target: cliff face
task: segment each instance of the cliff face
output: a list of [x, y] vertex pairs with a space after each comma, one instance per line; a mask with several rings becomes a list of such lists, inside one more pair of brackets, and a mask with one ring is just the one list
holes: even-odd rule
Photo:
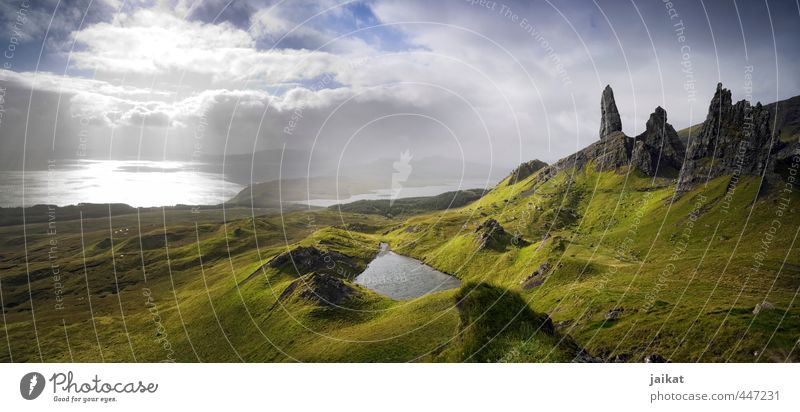
[[771, 113], [758, 102], [754, 107], [746, 99], [732, 104], [730, 89], [724, 89], [720, 82], [709, 106], [709, 111], [699, 133], [690, 140], [687, 148], [686, 159], [679, 176], [676, 189], [680, 191], [686, 191], [703, 181], [727, 174], [758, 175], [764, 174], [771, 179], [774, 169], [775, 155], [782, 145], [779, 139], [773, 138], [770, 123]]

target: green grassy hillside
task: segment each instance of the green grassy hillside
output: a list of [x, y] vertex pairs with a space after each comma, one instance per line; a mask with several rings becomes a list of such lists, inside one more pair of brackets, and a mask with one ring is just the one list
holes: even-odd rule
[[481, 197], [486, 192], [482, 189], [468, 189], [464, 190], [443, 193], [435, 196], [421, 197], [400, 198], [392, 201], [388, 200], [362, 200], [350, 203], [339, 205], [335, 205], [328, 208], [332, 210], [353, 213], [377, 214], [389, 217], [419, 214], [432, 211], [457, 208], [473, 202]]
[[[519, 292], [534, 310], [550, 314], [562, 333], [571, 335], [591, 353], [609, 359], [641, 360], [655, 352], [670, 359], [688, 361], [744, 361], [797, 359], [797, 351], [792, 352], [800, 325], [800, 314], [794, 298], [800, 284], [800, 256], [792, 246], [800, 223], [796, 217], [797, 191], [784, 192], [772, 191], [759, 195], [759, 180], [754, 177], [743, 178], [730, 188], [730, 177], [721, 177], [676, 198], [672, 182], [640, 176], [639, 172], [596, 172], [589, 166], [571, 177], [569, 170], [535, 187], [535, 175], [513, 186], [501, 186], [466, 208], [414, 218], [385, 237], [397, 250], [468, 281], [488, 282]], [[476, 227], [488, 218], [496, 219], [506, 231], [519, 238], [500, 248], [481, 248], [475, 234]], [[552, 267], [540, 286], [524, 289], [520, 283], [546, 262]], [[775, 308], [753, 315], [754, 307], [766, 299]]]
[[[654, 353], [674, 361], [796, 361], [800, 314], [795, 297], [800, 287], [800, 257], [795, 248], [798, 194], [777, 181], [767, 190], [756, 177], [720, 177], [676, 197], [672, 181], [625, 170], [599, 172], [588, 166], [580, 171], [566, 170], [538, 184], [536, 173], [512, 185], [504, 181], [486, 195], [465, 206], [407, 216], [316, 210], [252, 217], [211, 210], [198, 214], [126, 214], [70, 220], [0, 227], [0, 278], [4, 326], [0, 331], [0, 360], [5, 361], [432, 361], [569, 361], [582, 353], [608, 360], [641, 361]], [[408, 301], [394, 301], [352, 283], [352, 270], [361, 270], [377, 252], [380, 242], [463, 280], [461, 289], [438, 292]], [[276, 258], [300, 247], [312, 249], [322, 256], [335, 256], [324, 280], [344, 297], [332, 306], [317, 299], [311, 266], [269, 264]], [[502, 225], [503, 232], [485, 232], [489, 218]], [[338, 270], [343, 261], [350, 272]]]

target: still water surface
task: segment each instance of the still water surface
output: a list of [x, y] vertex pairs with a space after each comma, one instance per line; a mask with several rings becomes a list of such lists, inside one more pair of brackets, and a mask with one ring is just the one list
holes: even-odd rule
[[460, 287], [460, 280], [456, 278], [436, 270], [418, 260], [406, 256], [400, 255], [388, 250], [388, 245], [382, 244], [380, 253], [355, 280], [355, 282], [376, 292], [397, 300], [411, 299], [425, 295], [433, 292]]

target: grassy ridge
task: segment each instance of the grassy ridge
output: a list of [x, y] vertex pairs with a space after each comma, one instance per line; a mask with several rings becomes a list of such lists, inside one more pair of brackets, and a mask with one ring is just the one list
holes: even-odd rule
[[[0, 227], [0, 281], [5, 325], [0, 331], [0, 361], [164, 361], [566, 361], [583, 348], [601, 358], [640, 361], [655, 352], [676, 361], [797, 361], [796, 341], [800, 315], [794, 298], [800, 284], [800, 258], [791, 245], [800, 223], [796, 218], [797, 192], [759, 191], [759, 179], [720, 177], [676, 198], [671, 181], [646, 177], [635, 172], [597, 172], [589, 166], [578, 173], [568, 169], [546, 182], [536, 184], [536, 174], [510, 186], [504, 182], [482, 197], [464, 206], [399, 218], [355, 208], [353, 212], [321, 210], [254, 217], [207, 210], [200, 214], [127, 214], [81, 220], [56, 220], [53, 235], [47, 222], [28, 224], [24, 239], [21, 225]], [[465, 281], [462, 289], [435, 293], [410, 301], [396, 302], [347, 282], [360, 293], [346, 307], [330, 308], [302, 299], [279, 300], [279, 296], [301, 274], [265, 265], [270, 259], [299, 245], [343, 253], [365, 266], [381, 242]], [[497, 220], [507, 233], [485, 248], [477, 227], [489, 218]], [[537, 270], [544, 272], [542, 284], [527, 289], [522, 283]], [[775, 307], [754, 315], [753, 308], [766, 299]], [[546, 328], [548, 313], [553, 331]]]
[[[500, 185], [483, 199], [462, 209], [429, 216], [415, 217], [386, 237], [401, 252], [415, 257], [466, 280], [488, 282], [521, 292], [535, 310], [549, 314], [562, 328], [590, 351], [603, 357], [639, 360], [653, 352], [678, 360], [743, 361], [784, 359], [794, 345], [800, 321], [793, 299], [800, 283], [797, 251], [790, 248], [799, 223], [790, 213], [799, 200], [796, 192], [758, 195], [759, 181], [755, 178], [743, 178], [728, 192], [730, 178], [724, 176], [677, 198], [669, 181], [654, 181], [637, 173], [595, 172], [591, 166], [569, 178], [568, 172], [534, 188], [534, 176], [514, 186]], [[487, 218], [496, 218], [507, 231], [520, 235], [528, 244], [510, 245], [504, 250], [480, 249], [473, 232]], [[554, 266], [543, 285], [532, 290], [521, 290], [519, 282], [546, 261]], [[755, 306], [765, 299], [777, 308], [757, 316], [752, 313]], [[606, 320], [606, 315], [615, 308], [623, 308], [618, 319]], [[755, 254], [766, 237], [771, 239], [763, 255]], [[777, 215], [781, 203], [788, 204], [782, 217]]]
[[481, 197], [486, 192], [482, 189], [469, 189], [465, 190], [442, 193], [436, 196], [403, 198], [392, 200], [362, 200], [340, 205], [332, 206], [328, 209], [351, 213], [377, 214], [389, 217], [405, 215], [411, 215], [460, 207], [473, 202]]

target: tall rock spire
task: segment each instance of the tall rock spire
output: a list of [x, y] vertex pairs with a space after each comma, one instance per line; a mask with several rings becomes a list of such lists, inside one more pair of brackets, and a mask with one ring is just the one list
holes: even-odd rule
[[620, 116], [616, 105], [612, 88], [608, 84], [602, 93], [601, 104], [601, 124], [599, 134], [600, 139], [603, 139], [615, 132], [621, 132], [622, 126]]

